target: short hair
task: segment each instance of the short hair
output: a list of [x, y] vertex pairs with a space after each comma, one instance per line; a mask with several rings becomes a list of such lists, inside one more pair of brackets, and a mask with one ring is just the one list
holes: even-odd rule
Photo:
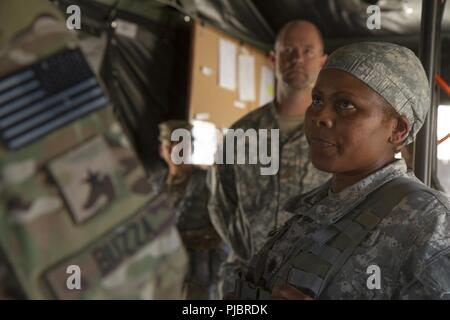
[[308, 25], [314, 28], [315, 31], [319, 38], [319, 41], [321, 45], [322, 52], [324, 52], [325, 48], [325, 46], [323, 36], [321, 32], [317, 26], [311, 22], [306, 20], [294, 20], [285, 24], [277, 34], [274, 47], [276, 47], [279, 42], [286, 32], [291, 28], [295, 26], [299, 26]]

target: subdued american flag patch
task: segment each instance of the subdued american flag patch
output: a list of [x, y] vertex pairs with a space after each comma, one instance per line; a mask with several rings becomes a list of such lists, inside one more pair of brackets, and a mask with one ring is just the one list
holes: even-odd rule
[[108, 104], [108, 99], [104, 94], [95, 76], [80, 50], [76, 49], [62, 51], [21, 70], [0, 79], [0, 136], [5, 146], [10, 149], [16, 149], [28, 144], [48, 133]]

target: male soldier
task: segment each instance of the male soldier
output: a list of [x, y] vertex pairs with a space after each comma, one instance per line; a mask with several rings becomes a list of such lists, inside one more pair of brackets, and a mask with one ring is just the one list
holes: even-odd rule
[[[178, 142], [171, 141], [171, 133], [177, 129], [184, 129], [189, 131], [191, 127], [188, 122], [181, 120], [170, 120], [159, 124], [160, 155], [167, 164], [167, 170], [160, 170], [159, 184], [163, 192], [168, 194], [171, 201], [176, 208], [177, 216], [177, 226], [185, 246], [188, 252], [190, 268], [185, 283], [185, 299], [218, 299], [217, 283], [220, 264], [226, 257], [220, 246], [221, 242], [219, 237], [211, 223], [207, 210], [208, 192], [206, 185], [206, 171], [191, 164], [185, 163], [176, 164], [172, 157], [172, 152]], [[190, 154], [190, 149], [182, 151]], [[185, 158], [189, 156], [184, 153]]]
[[[175, 299], [181, 297], [181, 287], [187, 263], [186, 254], [175, 226], [175, 219], [166, 200], [160, 197], [152, 199], [144, 171], [109, 108], [98, 109], [52, 130], [20, 147], [11, 148], [22, 139], [45, 129], [75, 112], [79, 112], [93, 101], [107, 102], [95, 78], [77, 49], [77, 36], [66, 28], [64, 16], [46, 0], [3, 0], [0, 6], [0, 116], [2, 130], [0, 154], [0, 298], [121, 299]], [[59, 98], [69, 90], [74, 94], [82, 85], [86, 89], [77, 96], [78, 105], [73, 97], [66, 97], [62, 103]], [[96, 99], [86, 100], [87, 94]], [[63, 73], [54, 73], [55, 67]]]
[[[288, 198], [296, 194], [305, 192], [325, 181], [328, 175], [318, 171], [313, 167], [309, 159], [307, 142], [303, 132], [303, 120], [305, 111], [311, 103], [311, 91], [320, 70], [326, 59], [322, 37], [316, 26], [306, 21], [294, 21], [285, 25], [277, 35], [274, 51], [271, 55], [275, 68], [276, 82], [276, 99], [243, 117], [232, 126], [233, 129], [277, 129], [281, 130], [279, 145], [280, 152], [279, 171], [274, 175], [261, 175], [259, 165], [216, 165], [211, 172], [211, 185], [212, 193], [209, 204], [211, 220], [225, 242], [230, 245], [232, 252], [223, 266], [221, 278], [226, 279], [221, 290], [223, 294], [233, 290], [235, 269], [241, 264], [245, 264], [263, 244], [269, 231], [283, 224], [289, 218], [280, 211]], [[268, 139], [270, 143], [279, 142]]]

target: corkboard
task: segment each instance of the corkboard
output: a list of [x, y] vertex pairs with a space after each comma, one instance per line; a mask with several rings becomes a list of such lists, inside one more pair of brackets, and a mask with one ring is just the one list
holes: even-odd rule
[[[267, 54], [260, 50], [238, 41], [227, 35], [208, 26], [204, 26], [199, 23], [195, 23], [193, 33], [190, 88], [189, 111], [189, 118], [203, 120], [211, 122], [215, 124], [217, 128], [228, 128], [237, 120], [252, 110], [259, 107], [259, 96], [261, 72], [261, 67], [264, 65], [273, 70], [272, 65]], [[245, 108], [240, 108], [235, 106], [235, 102], [239, 100], [239, 94], [238, 89], [232, 91], [219, 87], [219, 40], [222, 38], [232, 42], [237, 45], [237, 54], [245, 51], [255, 57], [255, 92], [256, 100], [253, 102], [240, 102], [245, 104]], [[206, 76], [202, 71], [202, 67], [206, 67], [212, 72]], [[238, 70], [235, 75], [238, 77]], [[237, 78], [236, 82], [238, 86]]]

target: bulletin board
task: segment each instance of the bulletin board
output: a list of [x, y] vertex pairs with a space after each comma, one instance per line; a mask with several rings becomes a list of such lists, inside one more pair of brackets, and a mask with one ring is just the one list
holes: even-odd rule
[[[247, 44], [245, 44], [227, 35], [208, 26], [202, 25], [196, 21], [193, 30], [192, 55], [190, 87], [189, 110], [189, 118], [211, 122], [218, 128], [229, 128], [233, 123], [246, 114], [260, 106], [260, 90], [262, 67], [263, 65], [273, 72], [273, 68], [268, 54]], [[254, 57], [254, 73], [255, 101], [241, 101], [239, 94], [239, 71], [236, 71], [236, 90], [225, 89], [219, 85], [219, 50], [221, 38], [233, 43], [236, 45], [236, 54], [247, 54]], [[239, 62], [235, 67], [239, 68]]]

